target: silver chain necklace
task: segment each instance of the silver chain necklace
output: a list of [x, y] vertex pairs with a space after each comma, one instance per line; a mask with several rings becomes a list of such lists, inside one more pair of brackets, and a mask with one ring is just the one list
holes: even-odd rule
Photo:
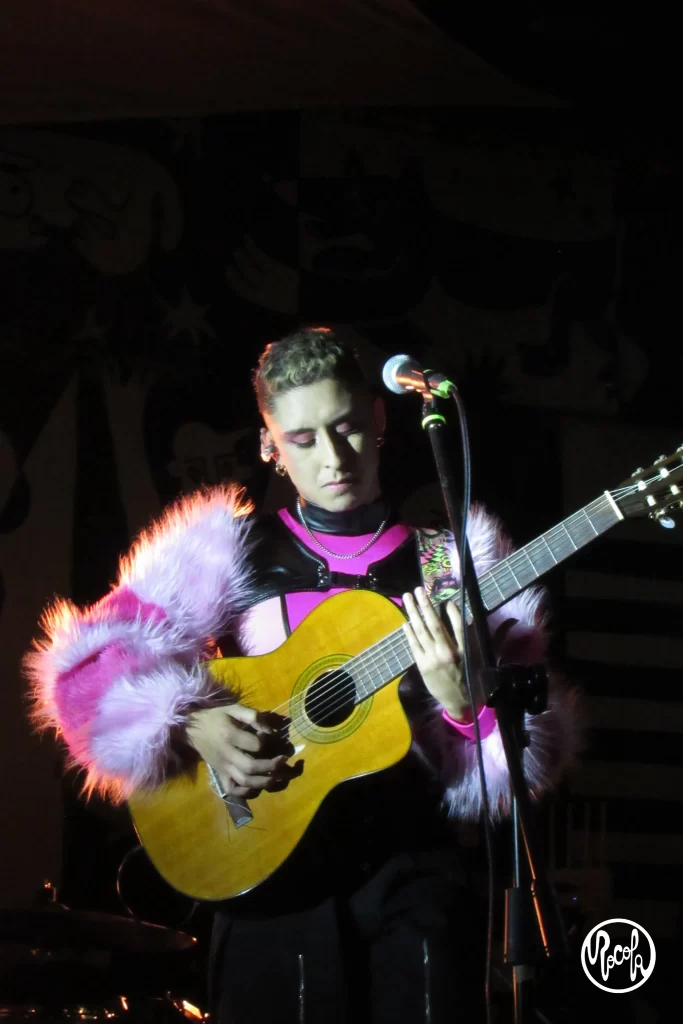
[[303, 515], [299, 497], [297, 495], [296, 504], [296, 509], [299, 520], [306, 531], [310, 539], [323, 551], [327, 554], [333, 557], [345, 560], [350, 560], [355, 558], [366, 552], [379, 538], [385, 528], [389, 517], [389, 513], [385, 518], [371, 539], [362, 547], [356, 552], [349, 554], [339, 554], [327, 548], [314, 536]]

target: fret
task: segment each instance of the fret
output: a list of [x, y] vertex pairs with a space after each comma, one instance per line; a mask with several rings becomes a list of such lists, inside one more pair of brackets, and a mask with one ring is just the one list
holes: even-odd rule
[[522, 588], [520, 582], [509, 561], [508, 560], [507, 566], [518, 588]]
[[[527, 551], [520, 549], [508, 559], [494, 567], [487, 575], [492, 578], [501, 597], [503, 603], [522, 590], [539, 575]], [[498, 581], [503, 572], [508, 572], [513, 581], [512, 585], [505, 581], [502, 587]], [[486, 601], [486, 606], [489, 611], [498, 606], [498, 602], [493, 603], [493, 607]], [[528, 563], [529, 568], [525, 565], [520, 565], [520, 561], [523, 557]]]
[[486, 574], [487, 579], [491, 580], [496, 588], [500, 596], [503, 603], [506, 599], [504, 594], [498, 582], [496, 574], [494, 570], [493, 570]]
[[526, 548], [521, 549], [521, 553], [525, 556], [528, 563], [531, 568], [534, 578], [538, 578], [540, 574], [536, 569], [534, 563], [531, 559], [528, 551], [528, 547], [524, 547]]
[[404, 672], [413, 665], [414, 661], [412, 653], [406, 636], [402, 628], [392, 635], [390, 639], [394, 658], [396, 665], [396, 670], [392, 678]]
[[550, 556], [553, 561], [553, 564], [557, 565], [557, 560], [552, 549], [548, 543], [544, 533], [540, 538], [543, 542]]
[[358, 659], [353, 659], [346, 665], [354, 667], [350, 668], [343, 666], [347, 671], [353, 682], [356, 690], [356, 698], [360, 697], [361, 700], [367, 698], [373, 692], [367, 688], [363, 676], [365, 670], [361, 663], [353, 664], [354, 661], [358, 661]]
[[403, 631], [399, 630], [350, 660], [345, 667], [347, 672], [362, 685], [362, 692], [357, 690], [357, 703], [370, 696], [393, 679], [403, 674], [414, 662]]
[[[496, 578], [496, 584], [504, 603], [507, 600], [521, 589], [519, 581], [507, 559], [490, 570], [490, 574]], [[512, 580], [512, 586], [501, 577], [503, 573], [508, 573]], [[502, 583], [497, 583], [500, 578]]]
[[598, 523], [599, 528], [598, 533], [600, 535], [622, 519], [620, 511], [613, 501], [610, 496], [603, 495], [590, 506], [592, 510], [591, 515], [591, 522], [595, 519]]
[[389, 662], [386, 650], [386, 643], [375, 644], [370, 650], [372, 651], [376, 658], [380, 658], [384, 665], [384, 669], [381, 672], [379, 678], [387, 681], [392, 678], [392, 668]]
[[394, 679], [402, 670], [400, 660], [390, 646], [387, 654], [385, 652], [388, 645], [385, 642], [383, 656], [387, 668], [386, 679]]
[[[578, 511], [496, 565], [478, 579], [485, 608], [489, 613], [504, 604], [542, 576], [549, 569], [554, 567], [621, 520], [618, 509], [604, 494], [589, 505]], [[345, 664], [345, 670], [351, 675], [357, 687], [357, 704], [365, 699], [407, 670], [414, 662], [404, 630], [400, 628]], [[466, 606], [466, 620], [470, 621], [469, 607]], [[455, 598], [459, 605], [460, 593]]]
[[563, 523], [561, 527], [566, 535], [569, 539], [575, 551], [579, 549], [578, 548], [574, 541], [565, 524]]
[[592, 521], [585, 508], [581, 511], [588, 522], [596, 537], [600, 535], [599, 534]]

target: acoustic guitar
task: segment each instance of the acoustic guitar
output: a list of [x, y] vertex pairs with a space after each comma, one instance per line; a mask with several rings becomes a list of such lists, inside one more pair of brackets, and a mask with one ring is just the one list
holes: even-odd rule
[[[259, 710], [280, 715], [299, 775], [278, 792], [262, 791], [253, 800], [221, 795], [213, 769], [202, 762], [192, 771], [149, 792], [136, 791], [128, 802], [140, 841], [161, 876], [176, 889], [198, 900], [226, 900], [249, 891], [271, 876], [295, 850], [325, 797], [342, 782], [391, 767], [406, 755], [411, 745], [411, 729], [398, 696], [398, 683], [413, 661], [402, 627], [405, 615], [392, 601], [373, 592], [352, 590], [332, 597], [319, 604], [279, 648], [263, 656], [217, 659], [208, 664], [215, 681], [243, 693], [243, 702]], [[660, 457], [648, 470], [639, 469], [616, 489], [608, 491], [502, 561], [478, 578], [486, 610], [492, 612], [626, 517], [649, 516], [667, 528], [674, 525], [671, 514], [683, 506], [683, 445], [673, 455]]]

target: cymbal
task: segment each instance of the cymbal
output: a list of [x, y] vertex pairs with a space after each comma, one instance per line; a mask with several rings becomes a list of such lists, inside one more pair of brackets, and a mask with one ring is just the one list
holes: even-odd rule
[[4, 909], [0, 908], [0, 939], [16, 942], [26, 942], [36, 947], [50, 948], [97, 949], [114, 952], [157, 953], [185, 950], [195, 947], [197, 940], [193, 936], [163, 926], [111, 914], [71, 909], [57, 902], [39, 906]]

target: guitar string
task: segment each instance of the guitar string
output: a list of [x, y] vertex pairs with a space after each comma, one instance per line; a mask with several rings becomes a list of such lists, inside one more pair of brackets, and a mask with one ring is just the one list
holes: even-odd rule
[[[387, 654], [396, 656], [395, 642], [406, 637], [402, 626], [363, 652], [354, 656], [339, 669], [332, 672], [326, 680], [326, 684], [316, 696], [315, 702], [310, 705], [313, 712], [329, 714], [345, 705], [348, 699], [344, 697], [334, 703], [340, 681], [348, 678], [354, 667], [352, 662], [370, 661], [368, 668], [378, 668], [380, 659], [387, 661]], [[528, 561], [527, 553], [546, 544], [545, 538], [552, 539], [555, 533], [566, 534], [572, 540], [566, 528], [574, 520], [584, 517], [588, 522], [579, 524], [578, 536], [584, 535], [595, 536], [594, 528], [586, 510], [582, 509], [551, 529], [545, 534], [498, 564], [505, 563], [515, 577], [514, 566], [519, 567]], [[306, 702], [306, 693], [269, 710], [273, 713], [288, 709], [295, 715]], [[495, 572], [495, 565], [479, 581], [483, 599], [486, 593], [493, 597], [496, 590], [500, 593], [500, 588], [495, 580], [485, 578]], [[608, 498], [604, 498], [592, 513], [598, 514], [613, 505]], [[611, 492], [613, 496], [621, 496], [638, 487], [627, 487]], [[278, 731], [284, 735], [289, 731], [289, 726], [284, 726]], [[330, 705], [321, 704], [329, 696], [333, 697]], [[397, 675], [401, 674], [407, 670], [402, 667]], [[578, 550], [572, 541], [572, 550]], [[363, 699], [373, 694], [367, 693]]]
[[[339, 694], [338, 685], [340, 680], [350, 675], [350, 666], [348, 661], [342, 668], [328, 677], [325, 688], [317, 695], [315, 703], [311, 702], [311, 710], [322, 711], [328, 714], [348, 703], [348, 696], [334, 701]], [[402, 627], [349, 661], [359, 663], [362, 659], [370, 664], [363, 665], [364, 669], [380, 667], [380, 657], [387, 663], [383, 668], [391, 670], [391, 666], [388, 665], [387, 648], [390, 655], [395, 656], [395, 643], [397, 639], [403, 640], [405, 634]], [[289, 707], [295, 714], [305, 702], [306, 694], [294, 701], [290, 701], [280, 706], [284, 708]], [[492, 585], [499, 589], [495, 581], [482, 580], [482, 591], [491, 589]], [[397, 674], [386, 681], [387, 683], [401, 675], [410, 666], [401, 666]], [[611, 505], [610, 501], [606, 501], [593, 511], [598, 512]], [[327, 705], [320, 704], [332, 691], [332, 703]], [[592, 524], [589, 532], [585, 526], [582, 531], [591, 537], [595, 536]], [[288, 732], [290, 726], [285, 726], [280, 731], [284, 734]], [[362, 696], [361, 701], [372, 695], [372, 691]], [[550, 534], [561, 527], [555, 527], [546, 536]], [[585, 513], [575, 513], [575, 517]], [[565, 521], [567, 524], [574, 516]], [[411, 657], [410, 665], [414, 663]], [[572, 544], [573, 550], [577, 550]]]
[[[396, 639], [402, 639], [404, 636], [403, 628], [400, 628], [365, 651], [360, 653], [349, 659], [358, 662], [362, 658], [370, 658], [371, 668], [377, 668], [379, 664], [380, 655], [388, 663], [388, 659], [383, 649], [388, 643], [389, 648], [392, 648]], [[336, 677], [333, 673], [327, 681], [329, 685], [317, 695], [318, 702], [333, 690], [335, 691], [332, 695], [333, 702], [328, 706], [321, 709], [316, 707], [317, 712], [323, 711], [329, 715], [334, 711], [344, 707], [348, 701], [347, 697], [343, 697], [334, 704], [334, 699], [338, 692], [338, 684], [340, 679], [349, 676], [349, 666], [347, 662], [343, 669], [336, 674]], [[563, 521], [563, 523], [551, 528], [544, 537], [548, 537], [557, 530], [565, 531], [564, 527], [570, 520], [579, 516], [584, 515], [591, 527], [590, 531], [582, 523], [584, 534], [588, 534], [589, 540], [602, 535], [595, 535], [595, 529], [590, 518], [583, 508], [581, 512], [575, 513]], [[615, 488], [611, 493], [612, 497], [618, 496], [622, 497], [637, 490], [637, 486], [632, 485], [625, 487]], [[301, 697], [297, 698], [297, 702], [291, 700], [283, 705], [281, 705], [281, 709], [289, 706], [296, 713], [306, 700], [305, 694]], [[609, 499], [604, 499], [602, 503], [593, 510], [596, 514], [611, 506]], [[386, 681], [383, 685], [387, 685], [393, 679], [395, 679], [410, 668], [410, 666], [401, 667], [397, 674]], [[493, 583], [499, 589], [495, 581], [488, 581], [482, 580], [482, 591], [487, 588]], [[376, 690], [370, 692], [363, 695], [359, 701], [354, 701], [354, 705], [372, 695]], [[531, 546], [539, 543], [543, 539], [539, 538], [537, 541], [533, 541], [527, 546], [526, 551], [530, 550]], [[289, 733], [289, 726], [285, 726], [280, 731], [284, 734]], [[504, 560], [509, 562], [514, 561], [512, 557], [508, 560]], [[574, 547], [572, 542], [572, 550], [580, 550]], [[411, 659], [411, 665], [415, 664], [414, 659]], [[394, 653], [393, 649], [390, 649], [390, 654]], [[390, 667], [387, 664], [387, 668], [391, 671]], [[493, 569], [487, 571], [492, 573]], [[354, 696], [358, 695], [356, 690]]]
[[[342, 707], [349, 701], [345, 696], [333, 703], [335, 699], [338, 695], [338, 684], [344, 678], [348, 679], [350, 672], [354, 667], [353, 662], [359, 663], [363, 660], [371, 662], [363, 668], [377, 668], [381, 658], [387, 661], [387, 653], [392, 656], [396, 655], [395, 645], [397, 640], [403, 640], [405, 633], [403, 627], [400, 627], [365, 651], [353, 657], [340, 668], [328, 676], [325, 686], [316, 697], [315, 703], [311, 703], [311, 710], [328, 714]], [[581, 525], [583, 529], [578, 532], [594, 536], [594, 529], [583, 509], [569, 517], [564, 522], [548, 531], [544, 536], [549, 537], [556, 532], [565, 532], [565, 526], [578, 517], [585, 516], [590, 527]], [[306, 693], [295, 699], [291, 699], [270, 711], [277, 714], [280, 710], [288, 709], [295, 714], [306, 702]], [[496, 581], [484, 578], [495, 570], [495, 565], [480, 582], [483, 596], [485, 591], [491, 592], [492, 588], [499, 590]], [[526, 560], [526, 556], [518, 552], [508, 559], [502, 559], [510, 567], [514, 564], [519, 565]], [[608, 499], [604, 499], [600, 505], [592, 511], [597, 513], [612, 505]], [[541, 537], [527, 546], [528, 552], [535, 544], [540, 546]], [[332, 698], [332, 703], [327, 705], [322, 703], [330, 694]], [[289, 726], [284, 726], [279, 730], [284, 736], [289, 730]], [[394, 679], [407, 670], [407, 666], [401, 667]], [[370, 697], [372, 693], [364, 694], [363, 699]], [[631, 488], [623, 488], [625, 494]], [[572, 551], [578, 549], [572, 543]]]

